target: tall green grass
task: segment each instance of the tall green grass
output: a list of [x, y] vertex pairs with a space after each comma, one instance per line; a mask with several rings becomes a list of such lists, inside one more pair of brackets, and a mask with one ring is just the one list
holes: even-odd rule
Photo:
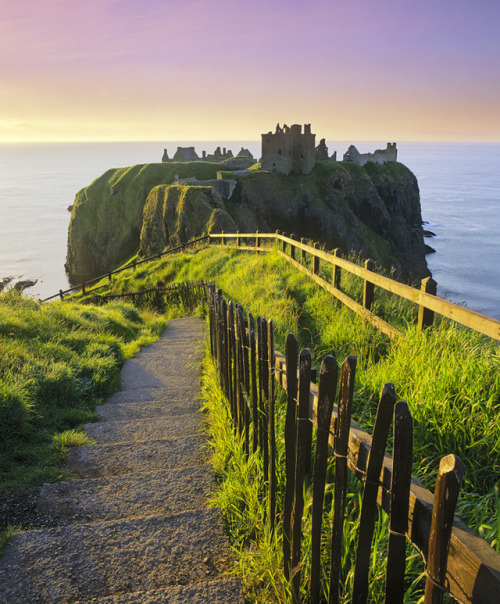
[[59, 479], [65, 475], [60, 463], [62, 451], [71, 444], [81, 442], [80, 427], [95, 418], [95, 407], [107, 395], [120, 387], [119, 371], [124, 360], [157, 338], [166, 325], [165, 320], [148, 312], [138, 310], [130, 304], [116, 303], [101, 307], [93, 307], [71, 302], [59, 302], [43, 305], [31, 299], [12, 292], [0, 295], [0, 489], [10, 487], [27, 489], [41, 483]]
[[[375, 311], [404, 332], [405, 340], [394, 343], [335, 300], [277, 254], [258, 254], [219, 248], [213, 248], [158, 260], [145, 267], [138, 276], [143, 287], [199, 279], [214, 280], [226, 298], [243, 305], [246, 311], [274, 320], [276, 327], [276, 347], [283, 351], [287, 333], [294, 332], [302, 347], [310, 347], [317, 367], [325, 355], [331, 353], [341, 362], [351, 353], [358, 357], [353, 413], [353, 418], [371, 433], [382, 384], [393, 381], [399, 399], [406, 399], [414, 418], [415, 428], [413, 473], [433, 491], [440, 458], [449, 453], [457, 453], [465, 463], [467, 470], [457, 509], [459, 516], [500, 552], [500, 498], [494, 488], [500, 474], [500, 431], [497, 420], [500, 409], [499, 346], [496, 342], [445, 320], [436, 320], [436, 326], [422, 333], [415, 329], [416, 310], [413, 305], [390, 294], [376, 292]], [[227, 416], [222, 416], [219, 427], [214, 428], [214, 448], [221, 447], [215, 462], [222, 486], [216, 502], [224, 509], [241, 562], [238, 567], [251, 602], [288, 601], [289, 587], [281, 573], [281, 550], [279, 542], [266, 526], [259, 457], [241, 457], [241, 444], [228, 426]], [[353, 565], [361, 488], [352, 479], [346, 519], [345, 539], [352, 547], [346, 549], [343, 561], [343, 602], [348, 602], [353, 576]], [[370, 601], [377, 602], [382, 598], [387, 542], [387, 517], [380, 511], [370, 578]], [[422, 593], [422, 566], [419, 554], [409, 547], [407, 564], [408, 602], [418, 602]], [[123, 274], [99, 291], [126, 291], [139, 283], [131, 273]], [[343, 275], [342, 289], [359, 301], [362, 293], [360, 280]], [[205, 388], [205, 401], [214, 401], [219, 411], [227, 408], [210, 377]], [[331, 519], [327, 505], [325, 520], [325, 557], [329, 553], [328, 532]], [[307, 576], [308, 542], [304, 542], [304, 576]], [[330, 270], [322, 266], [321, 271], [325, 278], [332, 279]], [[309, 508], [306, 504], [304, 524], [307, 528]], [[331, 482], [327, 487], [327, 504], [331, 496]], [[282, 443], [278, 448], [280, 459], [278, 467], [282, 464]]]

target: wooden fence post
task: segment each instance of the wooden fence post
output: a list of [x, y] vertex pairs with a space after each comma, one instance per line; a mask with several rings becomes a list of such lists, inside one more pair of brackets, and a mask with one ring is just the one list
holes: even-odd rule
[[259, 230], [256, 231], [255, 243], [255, 247], [257, 250], [260, 246]]
[[237, 231], [236, 242], [236, 246], [239, 247], [240, 245], [240, 243], [239, 230]]
[[82, 295], [86, 295], [86, 282], [82, 282], [81, 287], [81, 291]]
[[317, 434], [313, 481], [312, 525], [311, 534], [311, 569], [310, 592], [310, 604], [318, 604], [320, 600], [320, 572], [321, 534], [323, 506], [328, 455], [328, 442], [330, 434], [331, 417], [336, 393], [338, 374], [338, 364], [333, 356], [329, 355], [323, 360], [320, 372], [318, 392], [317, 417]]
[[260, 327], [261, 325], [261, 337], [259, 351], [259, 372], [262, 376], [262, 401], [260, 411], [261, 439], [261, 444], [263, 456], [264, 483], [268, 482], [269, 457], [268, 440], [268, 417], [269, 395], [268, 351], [267, 332], [267, 322], [265, 318], [261, 318]]
[[[364, 280], [363, 301], [363, 306], [368, 310], [370, 310], [373, 303], [374, 295], [374, 284], [366, 279]], [[368, 258], [365, 262], [364, 266], [366, 270], [373, 271], [374, 267], [374, 261]]]
[[[341, 270], [340, 266], [334, 265], [333, 268], [333, 284], [335, 288], [340, 289], [341, 283]], [[333, 256], [340, 258], [342, 257], [342, 252], [341, 248], [336, 248], [333, 252]]]
[[295, 489], [294, 489], [296, 454], [296, 411], [297, 387], [298, 383], [297, 376], [298, 346], [298, 340], [293, 334], [289, 333], [286, 340], [285, 349], [286, 377], [287, 407], [285, 423], [285, 446], [286, 468], [286, 477], [285, 494], [283, 516], [283, 548], [284, 570], [287, 581], [290, 577], [291, 563], [291, 542], [292, 528], [291, 523], [293, 502]]
[[292, 526], [291, 578], [292, 582], [292, 602], [296, 604], [300, 603], [300, 591], [301, 573], [300, 569], [301, 547], [301, 527], [304, 501], [303, 494], [303, 487], [305, 471], [304, 429], [309, 421], [310, 372], [311, 364], [311, 354], [309, 349], [305, 349], [300, 352], [299, 369], [299, 396], [297, 414], [296, 457], [296, 461], [294, 485], [295, 491]]
[[269, 405], [268, 403], [269, 415], [268, 431], [269, 441], [269, 491], [268, 495], [269, 509], [269, 518], [272, 532], [274, 531], [276, 510], [276, 451], [275, 428], [275, 420], [274, 381], [275, 377], [274, 366], [275, 359], [274, 350], [274, 324], [271, 319], [268, 323], [268, 353]]
[[448, 590], [444, 587], [447, 563], [448, 551], [452, 528], [455, 509], [464, 473], [464, 463], [455, 455], [451, 454], [444, 457], [440, 463], [435, 489], [430, 533], [429, 537], [428, 554], [426, 569], [426, 582], [424, 600], [424, 604], [441, 604], [444, 592]]
[[59, 293], [60, 300], [63, 300], [63, 290], [61, 289], [60, 288]]
[[335, 472], [334, 495], [334, 509], [332, 533], [332, 546], [329, 588], [329, 604], [337, 604], [339, 600], [339, 590], [341, 558], [343, 541], [343, 530], [347, 481], [347, 460], [351, 415], [356, 363], [356, 357], [349, 355], [342, 365], [335, 439]]
[[[421, 330], [430, 326], [432, 326], [434, 319], [434, 311], [426, 308], [424, 304], [420, 304], [418, 312], [418, 329]], [[437, 291], [437, 282], [431, 277], [427, 277], [421, 281], [421, 291], [429, 294], [436, 295]]]
[[[301, 249], [301, 264], [305, 266], [306, 260], [306, 251], [303, 249]], [[305, 238], [301, 238], [300, 243], [303, 245], [305, 245]]]
[[221, 235], [221, 245], [225, 245], [224, 230], [222, 230], [221, 233], [222, 237]]
[[112, 278], [112, 274], [110, 273], [112, 272], [108, 273], [108, 280], [111, 284]]
[[[295, 247], [291, 242], [290, 247], [290, 256], [292, 260], [295, 260]], [[296, 238], [295, 234], [292, 233], [290, 236], [290, 239], [295, 240]]]
[[255, 324], [254, 319], [251, 313], [248, 314], [250, 335], [250, 365], [252, 401], [252, 412], [253, 434], [253, 451], [256, 452], [259, 446], [259, 423], [258, 400], [257, 378], [256, 361], [256, 345]]
[[352, 602], [358, 604], [365, 603], [368, 595], [368, 578], [371, 547], [377, 504], [377, 496], [379, 488], [379, 480], [388, 436], [396, 400], [394, 385], [390, 383], [385, 383], [379, 402], [373, 431], [372, 442], [367, 465], [364, 489], [360, 516], [359, 533], [356, 555]]
[[[286, 243], [283, 239], [282, 241], [282, 252], [285, 253], [286, 253]], [[285, 236], [287, 235], [283, 232], [282, 235]]]
[[413, 421], [406, 402], [400, 400], [394, 408], [393, 437], [393, 470], [391, 484], [391, 493], [389, 534], [389, 545], [387, 562], [385, 599], [387, 603], [401, 604], [404, 600], [405, 586], [404, 582], [406, 561], [406, 535], [408, 527], [408, 516], [413, 450]]
[[[313, 274], [315, 275], [319, 275], [319, 266], [320, 260], [318, 256], [314, 255], [313, 258]], [[318, 242], [317, 241], [314, 245], [314, 250], [319, 250], [320, 246]]]
[[235, 415], [234, 410], [234, 395], [233, 397], [234, 390], [233, 373], [234, 347], [233, 342], [234, 320], [233, 302], [229, 301], [227, 305], [227, 321], [226, 319], [227, 333], [226, 339], [227, 345], [227, 373], [228, 395], [228, 399], [232, 417], [234, 422]]

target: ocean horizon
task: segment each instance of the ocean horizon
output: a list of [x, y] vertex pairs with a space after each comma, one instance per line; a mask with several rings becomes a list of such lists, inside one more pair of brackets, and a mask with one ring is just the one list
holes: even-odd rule
[[[64, 267], [70, 213], [68, 209], [72, 204], [76, 193], [108, 169], [161, 161], [164, 148], [172, 158], [177, 146], [194, 146], [200, 158], [203, 150], [212, 153], [217, 146], [230, 148], [235, 156], [241, 147], [248, 148], [257, 160], [260, 156], [260, 141], [227, 141], [196, 141], [89, 143], [3, 143], [0, 148], [0, 278], [38, 279], [36, 285], [26, 290], [26, 294], [45, 298], [69, 287]], [[498, 233], [500, 196], [500, 143], [445, 143], [401, 142], [398, 146], [398, 160], [407, 166], [417, 177], [421, 194], [422, 217], [426, 224], [425, 228], [435, 233], [435, 237], [425, 240], [437, 252], [427, 256], [428, 266], [438, 284], [438, 295], [500, 320], [500, 237]], [[386, 147], [386, 141], [327, 141], [330, 155], [335, 151], [339, 160], [351, 143], [362, 153]]]

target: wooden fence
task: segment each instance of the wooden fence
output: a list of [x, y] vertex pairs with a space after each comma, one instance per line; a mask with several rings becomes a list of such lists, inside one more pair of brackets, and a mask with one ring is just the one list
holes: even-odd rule
[[[352, 602], [365, 602], [368, 592], [368, 572], [377, 503], [389, 514], [389, 546], [386, 583], [386, 603], [403, 602], [406, 541], [410, 542], [422, 555], [426, 568], [425, 604], [442, 602], [443, 593], [448, 592], [460, 602], [496, 604], [500, 601], [500, 558], [485, 541], [468, 529], [454, 514], [464, 466], [456, 456], [448, 455], [441, 461], [434, 496], [411, 476], [412, 446], [412, 419], [405, 401], [396, 402], [393, 384], [386, 384], [382, 392], [372, 437], [350, 419], [356, 364], [356, 357], [347, 357], [340, 370], [333, 356], [327, 356], [322, 363], [318, 386], [311, 382], [312, 368], [310, 350], [298, 351], [298, 342], [292, 334], [287, 337], [285, 355], [274, 349], [274, 322], [249, 314], [245, 320], [242, 307], [226, 301], [213, 285], [209, 285], [209, 316], [211, 352], [218, 369], [220, 382], [228, 401], [235, 427], [244, 437], [245, 451], [260, 451], [263, 458], [264, 481], [267, 486], [268, 516], [273, 528], [278, 514], [282, 514], [284, 573], [291, 579], [293, 602], [300, 602], [299, 590], [301, 583], [307, 583], [312, 604], [320, 601], [320, 563], [322, 524], [326, 469], [331, 447], [333, 454], [335, 474], [329, 591], [329, 604], [338, 602], [347, 475], [348, 469], [364, 483]], [[284, 435], [286, 460], [285, 465], [286, 482], [283, 509], [276, 510], [276, 438], [274, 390], [275, 379], [286, 389], [287, 407]], [[311, 571], [309, 577], [301, 577], [301, 544], [304, 479], [312, 474], [313, 493], [311, 539]], [[384, 451], [392, 419], [393, 425], [393, 459]], [[314, 425], [316, 436], [315, 456], [310, 457]]]
[[107, 278], [110, 283], [113, 276], [127, 270], [131, 270], [135, 271], [137, 267], [143, 264], [170, 254], [182, 251], [190, 247], [196, 246], [202, 242], [208, 240], [210, 236], [206, 235], [192, 240], [182, 245], [168, 249], [163, 252], [140, 260], [136, 260], [120, 268], [79, 284], [66, 290], [61, 290], [56, 294], [42, 300], [42, 302], [46, 302], [58, 297], [62, 300], [67, 295], [76, 292], [81, 291], [83, 295], [93, 292], [100, 288], [87, 289], [100, 281]]
[[89, 293], [82, 301], [89, 304], [103, 304], [113, 300], [129, 300], [140, 306], [145, 305], [151, 306], [160, 311], [164, 311], [167, 306], [175, 304], [181, 304], [187, 309], [194, 309], [199, 302], [206, 301], [207, 289], [208, 283], [201, 280], [200, 281], [186, 282], [179, 283], [167, 286], [159, 286], [151, 288], [145, 288], [135, 291], [126, 292], [118, 294], [111, 294], [101, 295], [97, 293]]
[[[431, 278], [422, 279], [420, 290], [373, 272], [373, 262], [366, 259], [364, 268], [342, 258], [342, 253], [339, 248], [331, 254], [321, 250], [319, 244], [307, 245], [304, 239], [297, 241], [294, 235], [287, 236], [279, 233], [257, 233], [209, 234], [211, 243], [235, 247], [245, 250], [264, 251], [276, 250], [282, 255], [296, 268], [307, 275], [327, 291], [391, 338], [395, 339], [404, 337], [400, 331], [373, 313], [371, 309], [375, 298], [377, 287], [414, 303], [418, 306], [418, 327], [422, 329], [432, 325], [435, 313], [500, 341], [500, 321], [465, 308], [436, 296], [437, 283]], [[343, 270], [361, 279], [363, 283], [363, 300], [362, 305], [351, 298], [342, 291], [342, 274]], [[320, 276], [320, 261], [331, 267], [331, 282], [327, 281]], [[312, 258], [312, 271], [306, 266], [308, 258]]]

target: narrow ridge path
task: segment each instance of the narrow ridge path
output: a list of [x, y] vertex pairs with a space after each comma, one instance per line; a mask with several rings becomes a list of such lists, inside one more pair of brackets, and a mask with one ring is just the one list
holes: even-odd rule
[[207, 495], [216, 487], [209, 463], [200, 404], [200, 368], [204, 322], [196, 318], [171, 320], [165, 333], [158, 341], [124, 364], [122, 371], [122, 390], [111, 396], [107, 405], [97, 408], [102, 421], [85, 426], [87, 433], [98, 441], [96, 445], [72, 449], [66, 464], [81, 480], [44, 485], [38, 498], [37, 507], [47, 519], [47, 528], [20, 532], [13, 537], [0, 561], [0, 600], [1, 604], [58, 603], [97, 603], [240, 604], [244, 603], [239, 580], [225, 575], [231, 555], [218, 510], [207, 508]]

